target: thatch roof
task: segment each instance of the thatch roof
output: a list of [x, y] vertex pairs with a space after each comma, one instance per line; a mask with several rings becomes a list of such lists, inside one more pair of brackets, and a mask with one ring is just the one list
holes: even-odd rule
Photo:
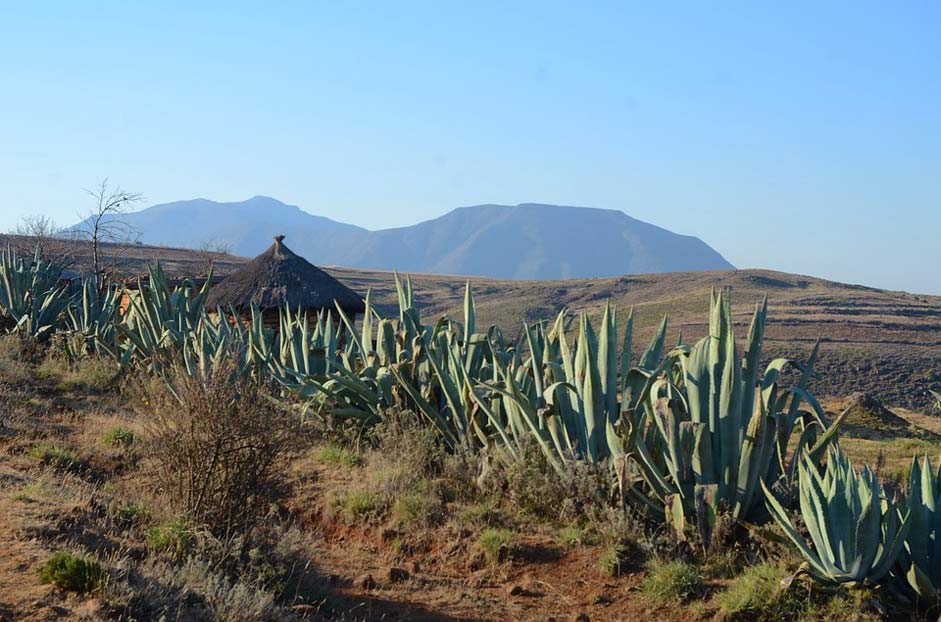
[[284, 235], [275, 236], [275, 243], [264, 252], [233, 273], [218, 285], [211, 288], [207, 303], [208, 308], [232, 307], [240, 311], [247, 311], [254, 303], [262, 309], [282, 308], [286, 305], [293, 310], [305, 310], [332, 309], [335, 301], [346, 313], [363, 313], [366, 305], [360, 296], [328, 274], [294, 253], [283, 244]]

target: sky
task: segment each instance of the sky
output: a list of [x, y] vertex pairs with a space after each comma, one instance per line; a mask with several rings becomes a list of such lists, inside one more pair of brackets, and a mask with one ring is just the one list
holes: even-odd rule
[[228, 202], [266, 194], [320, 215], [374, 229], [412, 224], [463, 205], [532, 202], [611, 208], [682, 234], [697, 235], [739, 267], [760, 267], [919, 293], [941, 292], [941, 2], [822, 2], [407, 2], [402, 2], [146, 3], [3, 2], [0, 24], [0, 181], [6, 193], [0, 208], [0, 230], [8, 230], [28, 214], [45, 213], [61, 224], [73, 224], [90, 205], [85, 190], [105, 179], [146, 196], [142, 206], [199, 197]]

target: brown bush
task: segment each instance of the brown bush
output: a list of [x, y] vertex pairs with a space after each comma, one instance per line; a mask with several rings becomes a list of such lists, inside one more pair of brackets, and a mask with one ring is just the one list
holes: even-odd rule
[[280, 489], [282, 468], [301, 443], [302, 435], [298, 418], [280, 407], [264, 386], [234, 374], [232, 369], [223, 366], [208, 377], [191, 377], [179, 369], [172, 371], [166, 383], [143, 383], [139, 409], [142, 416], [144, 452], [149, 456], [162, 491], [173, 508], [183, 513], [191, 521], [206, 525], [216, 537], [227, 538], [251, 528], [263, 514]]

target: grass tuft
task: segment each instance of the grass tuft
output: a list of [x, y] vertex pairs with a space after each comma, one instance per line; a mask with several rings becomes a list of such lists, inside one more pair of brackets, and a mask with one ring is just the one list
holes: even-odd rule
[[772, 621], [777, 620], [796, 619], [805, 609], [805, 600], [798, 595], [796, 590], [787, 590], [781, 587], [781, 580], [786, 574], [786, 570], [778, 564], [763, 562], [746, 568], [742, 574], [731, 581], [727, 590], [718, 594], [715, 600], [722, 611], [729, 619], [738, 620]]
[[509, 529], [488, 528], [483, 530], [479, 536], [478, 543], [481, 549], [489, 560], [499, 562], [512, 558], [517, 548], [515, 534]]
[[136, 438], [134, 432], [126, 428], [120, 426], [116, 426], [107, 431], [102, 438], [102, 442], [109, 447], [125, 449], [130, 448], [135, 442]]
[[347, 448], [332, 444], [320, 448], [316, 455], [316, 459], [319, 463], [330, 466], [342, 466], [350, 468], [358, 467], [362, 465], [363, 461], [361, 456], [355, 452]]
[[196, 534], [192, 527], [182, 518], [178, 518], [159, 525], [150, 529], [147, 534], [147, 542], [153, 548], [168, 553], [176, 559], [183, 559], [196, 541]]
[[99, 563], [91, 559], [64, 551], [60, 551], [53, 554], [41, 567], [39, 572], [41, 583], [54, 585], [62, 589], [82, 593], [95, 591], [101, 587], [105, 577], [105, 572]]
[[377, 512], [379, 508], [379, 501], [376, 494], [367, 490], [360, 490], [351, 492], [338, 500], [343, 513], [348, 520], [359, 520], [367, 518]]
[[576, 525], [570, 525], [559, 530], [557, 537], [557, 541], [559, 545], [566, 549], [573, 549], [585, 543], [588, 539], [588, 531]]
[[83, 465], [83, 463], [72, 450], [59, 446], [46, 443], [40, 443], [30, 448], [26, 453], [27, 456], [36, 460], [44, 465], [49, 466], [58, 470], [74, 472], [80, 470]]
[[680, 561], [665, 561], [654, 560], [649, 566], [648, 571], [641, 585], [641, 590], [644, 595], [655, 602], [663, 604], [684, 602], [692, 597], [698, 592], [700, 584], [699, 570], [695, 565]]

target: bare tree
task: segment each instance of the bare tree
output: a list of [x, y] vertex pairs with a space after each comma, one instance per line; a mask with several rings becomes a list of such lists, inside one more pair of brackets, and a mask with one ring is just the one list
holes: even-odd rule
[[21, 220], [11, 232], [15, 235], [35, 237], [41, 241], [49, 238], [61, 236], [63, 230], [51, 217], [40, 214], [29, 215], [23, 216]]
[[10, 235], [20, 238], [30, 238], [26, 240], [19, 239], [11, 244], [18, 253], [32, 253], [38, 245], [46, 259], [50, 260], [64, 267], [70, 265], [74, 260], [71, 244], [66, 238], [68, 233], [50, 217], [42, 214], [24, 215], [20, 222], [9, 231]]
[[106, 177], [97, 188], [86, 192], [94, 199], [94, 207], [88, 211], [77, 230], [78, 235], [91, 245], [94, 277], [98, 288], [102, 287], [106, 274], [114, 265], [104, 266], [102, 260], [102, 244], [107, 243], [124, 242], [131, 243], [134, 238], [134, 230], [123, 217], [128, 207], [142, 200], [143, 196], [139, 193], [126, 192], [118, 186], [112, 187]]
[[221, 238], [209, 238], [201, 243], [195, 256], [200, 260], [202, 273], [207, 275], [211, 273], [218, 255], [231, 255], [233, 250], [232, 243]]

